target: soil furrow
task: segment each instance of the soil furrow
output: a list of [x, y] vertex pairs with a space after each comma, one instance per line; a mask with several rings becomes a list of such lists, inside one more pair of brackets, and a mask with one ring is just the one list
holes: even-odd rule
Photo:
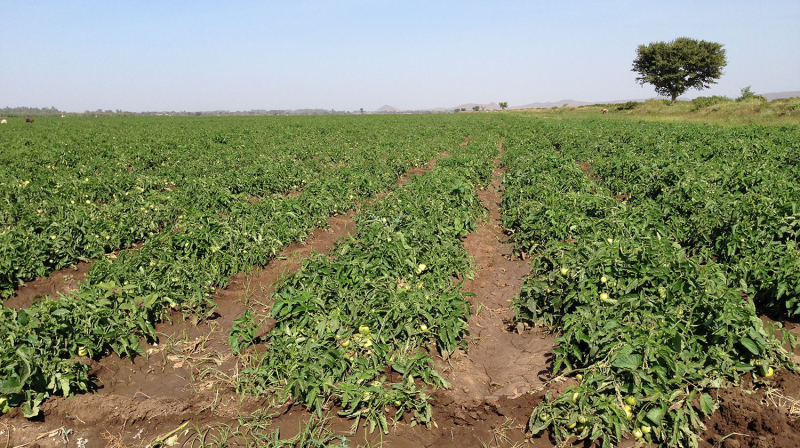
[[554, 337], [537, 330], [518, 333], [512, 329], [513, 312], [510, 307], [512, 299], [519, 294], [525, 277], [529, 272], [529, 263], [513, 255], [513, 245], [507, 242], [507, 237], [503, 230], [500, 208], [503, 169], [497, 167], [494, 171], [491, 185], [478, 193], [489, 213], [488, 221], [467, 237], [464, 242], [466, 249], [474, 259], [475, 271], [474, 279], [466, 281], [465, 290], [474, 293], [473, 315], [469, 321], [470, 336], [466, 339], [469, 345], [467, 352], [454, 355], [446, 369], [447, 377], [453, 384], [452, 399], [468, 407], [480, 405], [487, 401], [494, 401], [503, 396], [514, 398], [540, 387], [549, 379], [548, 360], [551, 354]]

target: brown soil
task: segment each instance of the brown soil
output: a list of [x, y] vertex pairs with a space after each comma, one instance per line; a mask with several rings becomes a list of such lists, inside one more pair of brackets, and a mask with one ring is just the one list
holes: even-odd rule
[[582, 162], [578, 161], [580, 162], [576, 162], [588, 177], [593, 180], [599, 182], [603, 182], [602, 178], [600, 178], [597, 174], [593, 172], [591, 165], [587, 162]]
[[35, 297], [45, 295], [55, 297], [60, 293], [65, 293], [73, 290], [77, 290], [77, 284], [84, 278], [92, 263], [84, 262], [80, 262], [73, 267], [69, 267], [56, 271], [45, 277], [41, 277], [26, 283], [15, 292], [15, 295], [9, 298], [2, 303], [4, 307], [18, 310], [30, 306]]
[[800, 447], [800, 407], [798, 401], [800, 397], [800, 376], [783, 370], [776, 373], [770, 384], [753, 391], [751, 381], [745, 381], [743, 388], [723, 389], [713, 396], [719, 401], [719, 410], [705, 421], [706, 430], [701, 436], [700, 447], [717, 447], [734, 448], [745, 447], [756, 448], [779, 447]]

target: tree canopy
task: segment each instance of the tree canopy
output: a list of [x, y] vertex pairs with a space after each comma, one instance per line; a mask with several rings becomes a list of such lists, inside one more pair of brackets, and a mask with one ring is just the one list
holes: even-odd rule
[[707, 88], [723, 75], [722, 69], [727, 63], [725, 52], [722, 44], [682, 37], [670, 42], [654, 42], [647, 45], [640, 45], [637, 49], [637, 56], [633, 63], [633, 71], [639, 74], [635, 80], [641, 84], [652, 84], [659, 95], [670, 96], [673, 103], [679, 95], [691, 88], [699, 90]]

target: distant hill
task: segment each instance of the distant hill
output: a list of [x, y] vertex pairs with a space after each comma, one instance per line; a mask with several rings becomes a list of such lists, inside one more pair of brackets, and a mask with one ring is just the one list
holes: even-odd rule
[[[524, 109], [562, 107], [566, 106], [575, 107], [597, 104], [618, 104], [632, 101], [641, 102], [658, 99], [654, 97], [648, 98], [626, 99], [619, 100], [599, 101], [590, 102], [568, 99], [551, 102], [540, 102], [509, 106], [509, 109]], [[459, 110], [472, 111], [475, 106], [479, 106], [483, 110], [491, 111], [500, 109], [499, 105], [495, 102], [489, 103], [465, 103], [452, 107], [440, 107], [425, 109], [413, 110], [413, 112], [449, 112], [457, 109]], [[769, 100], [794, 97], [800, 97], [800, 91], [788, 91], [786, 92], [780, 92], [760, 94]], [[412, 112], [411, 110], [402, 110], [386, 105], [377, 110], [377, 112], [389, 113], [400, 112]], [[687, 100], [689, 99], [679, 97], [678, 100]]]
[[533, 103], [517, 106], [511, 106], [510, 109], [520, 109], [543, 108], [561, 107], [566, 106], [575, 107], [592, 104], [592, 103], [573, 100], [569, 99], [553, 102], [549, 102]]
[[467, 103], [463, 104], [450, 108], [450, 110], [459, 109], [464, 109], [467, 111], [472, 111], [475, 106], [481, 107], [481, 110], [500, 110], [499, 104], [492, 102], [487, 104], [475, 103]]
[[376, 110], [378, 111], [376, 112], [401, 112], [402, 110], [395, 108], [389, 105], [385, 105]]
[[789, 91], [785, 92], [776, 92], [774, 93], [760, 94], [770, 101], [777, 99], [789, 98], [796, 97], [800, 97], [800, 91]]

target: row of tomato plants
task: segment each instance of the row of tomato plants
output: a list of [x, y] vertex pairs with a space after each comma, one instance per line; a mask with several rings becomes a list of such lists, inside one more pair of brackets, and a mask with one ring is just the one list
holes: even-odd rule
[[238, 201], [222, 214], [217, 209], [185, 210], [167, 230], [150, 236], [139, 248], [105, 256], [94, 263], [76, 291], [56, 298], [44, 297], [22, 310], [0, 307], [0, 396], [6, 409], [20, 405], [26, 416], [36, 416], [40, 402], [50, 395], [83, 392], [93, 388], [88, 366], [75, 358], [80, 356], [101, 357], [111, 353], [134, 356], [141, 353], [140, 338], [155, 340], [154, 323], [166, 319], [171, 309], [205, 316], [215, 307], [211, 295], [216, 288], [225, 287], [229, 276], [267, 263], [289, 242], [302, 241], [315, 226], [325, 226], [328, 216], [343, 212], [391, 187], [404, 169], [417, 165], [463, 138], [462, 124], [449, 123], [444, 136], [406, 148], [387, 147], [371, 160], [348, 164], [320, 175], [306, 186], [299, 195], [291, 197], [262, 197], [256, 202]]
[[[577, 439], [598, 440], [604, 446], [613, 446], [627, 436], [669, 446], [696, 446], [703, 416], [713, 412], [715, 404], [709, 390], [740, 382], [744, 373], [752, 372], [757, 380], [767, 379], [781, 366], [794, 368], [792, 356], [783, 349], [773, 333], [792, 339], [780, 326], [765, 328], [751, 299], [743, 297], [727, 266], [713, 260], [709, 250], [685, 245], [674, 235], [673, 224], [656, 200], [622, 204], [605, 184], [588, 177], [563, 140], [555, 143], [549, 139], [558, 129], [568, 134], [567, 125], [538, 122], [510, 129], [504, 161], [508, 167], [503, 202], [503, 220], [519, 250], [532, 253], [532, 271], [514, 305], [519, 323], [544, 325], [559, 332], [554, 351], [553, 374], [570, 374], [578, 383], [556, 397], [549, 395], [532, 413], [528, 428], [536, 435], [548, 429], [559, 442]], [[588, 133], [592, 125], [579, 123], [575, 127]]]
[[[288, 277], [276, 289], [270, 315], [276, 322], [265, 343], [267, 349], [261, 356], [249, 357], [236, 383], [241, 393], [261, 396], [277, 392], [279, 396], [293, 399], [317, 413], [339, 404], [342, 416], [355, 418], [354, 427], [362, 421], [387, 433], [392, 419], [398, 422], [405, 414], [412, 424], [431, 424], [432, 408], [429, 387], [450, 387], [447, 381], [435, 370], [431, 353], [447, 356], [463, 343], [471, 307], [465, 293], [453, 279], [468, 276], [472, 265], [461, 241], [486, 212], [475, 190], [487, 186], [493, 169], [491, 160], [497, 149], [497, 129], [475, 127], [469, 145], [455, 149], [429, 172], [412, 178], [407, 184], [358, 213], [356, 235], [340, 240], [330, 254], [308, 258], [301, 270]], [[259, 320], [267, 317], [248, 313], [238, 320], [230, 336], [231, 346], [236, 352], [255, 341]]]
[[263, 119], [97, 119], [43, 120], [34, 126], [11, 126], [0, 137], [0, 299], [12, 295], [19, 284], [81, 261], [95, 259], [114, 250], [131, 247], [194, 212], [227, 212], [247, 201], [301, 189], [323, 175], [350, 165], [383, 161], [400, 173], [411, 163], [422, 164], [438, 149], [450, 145], [456, 123], [416, 117], [387, 122], [383, 116], [359, 121], [344, 116], [319, 119], [285, 118]]
[[800, 130], [796, 127], [775, 127], [751, 126], [734, 128], [691, 124], [592, 123], [546, 124], [543, 131], [552, 142], [575, 159], [587, 162], [613, 193], [630, 195], [629, 204], [657, 210], [664, 219], [661, 224], [679, 242], [693, 252], [705, 251], [726, 267], [733, 283], [754, 299], [758, 306], [776, 315], [793, 316], [800, 313], [800, 247], [798, 243], [800, 223]]

